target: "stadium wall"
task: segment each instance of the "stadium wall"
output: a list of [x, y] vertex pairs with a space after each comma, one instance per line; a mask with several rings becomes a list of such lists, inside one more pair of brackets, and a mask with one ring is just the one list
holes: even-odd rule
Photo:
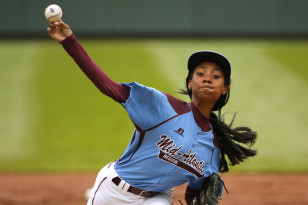
[[2, 6], [0, 9], [1, 18], [0, 37], [29, 37], [46, 36], [46, 30], [47, 24], [44, 14], [44, 9], [50, 4], [55, 3], [61, 6], [63, 10], [63, 20], [69, 24], [75, 32], [82, 36], [202, 36], [295, 36], [308, 37], [308, 11], [308, 0], [214, 0], [143, 0], [61, 0], [48, 1], [44, 0], [1, 0]]

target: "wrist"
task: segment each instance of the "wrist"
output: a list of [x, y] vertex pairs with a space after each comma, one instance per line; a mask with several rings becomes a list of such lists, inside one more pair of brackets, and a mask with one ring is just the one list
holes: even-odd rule
[[58, 42], [64, 46], [67, 44], [69, 44], [67, 43], [73, 40], [76, 39], [76, 38], [73, 33], [72, 34], [60, 41]]

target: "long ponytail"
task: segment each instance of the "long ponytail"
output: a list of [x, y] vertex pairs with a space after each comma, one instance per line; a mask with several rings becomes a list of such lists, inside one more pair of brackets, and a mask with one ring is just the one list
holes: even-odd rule
[[[238, 164], [242, 162], [249, 157], [255, 156], [257, 154], [257, 150], [251, 149], [252, 145], [255, 143], [257, 136], [256, 132], [247, 127], [240, 127], [232, 128], [232, 125], [237, 114], [234, 114], [233, 118], [230, 124], [228, 126], [224, 121], [224, 115], [221, 115], [221, 111], [219, 109], [218, 113], [218, 117], [213, 111], [210, 116], [210, 121], [213, 127], [215, 133], [220, 143], [221, 147], [220, 165], [219, 170], [221, 172], [228, 172], [229, 170], [228, 163], [226, 157], [228, 157], [229, 165], [233, 166]], [[246, 144], [246, 147], [242, 146]]]

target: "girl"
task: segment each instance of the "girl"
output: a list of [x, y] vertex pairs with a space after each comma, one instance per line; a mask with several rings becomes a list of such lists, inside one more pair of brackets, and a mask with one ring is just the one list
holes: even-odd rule
[[62, 44], [67, 53], [72, 57], [81, 69], [102, 93], [110, 97], [123, 106], [126, 110], [135, 127], [131, 140], [124, 153], [119, 159], [106, 165], [99, 173], [89, 198], [88, 205], [151, 204], [168, 205], [173, 203], [173, 187], [183, 184], [188, 182], [185, 199], [188, 205], [201, 189], [205, 179], [215, 173], [228, 171], [227, 156], [232, 166], [241, 162], [245, 159], [256, 154], [256, 151], [242, 146], [234, 141], [246, 144], [254, 144], [256, 133], [245, 127], [232, 129], [220, 120], [213, 112], [221, 109], [228, 101], [230, 93], [230, 83], [231, 67], [229, 61], [222, 55], [214, 52], [204, 51], [192, 54], [188, 60], [188, 75], [186, 81], [187, 90], [181, 92], [189, 95], [191, 99], [190, 104], [178, 99], [169, 94], [142, 85], [135, 82], [125, 84], [118, 83], [110, 79], [90, 57], [76, 39], [70, 28], [62, 21], [54, 23], [49, 23], [47, 30], [51, 37]]

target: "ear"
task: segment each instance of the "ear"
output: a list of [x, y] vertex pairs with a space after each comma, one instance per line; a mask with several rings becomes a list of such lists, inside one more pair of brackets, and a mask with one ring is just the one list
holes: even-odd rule
[[227, 94], [229, 90], [229, 86], [227, 85], [225, 85], [222, 92], [222, 95], [226, 95]]
[[188, 82], [188, 89], [191, 90], [192, 90], [191, 81], [190, 79]]

